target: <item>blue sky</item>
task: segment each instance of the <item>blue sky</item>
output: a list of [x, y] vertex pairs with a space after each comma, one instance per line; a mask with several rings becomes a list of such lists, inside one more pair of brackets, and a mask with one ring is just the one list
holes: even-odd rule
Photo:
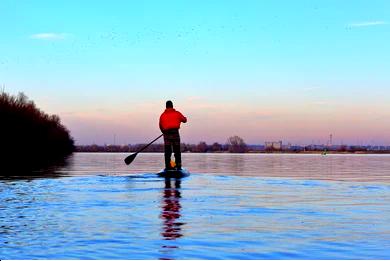
[[352, 143], [390, 143], [390, 107], [388, 103], [390, 96], [390, 1], [15, 1], [1, 0], [0, 5], [0, 84], [6, 84], [6, 91], [13, 93], [23, 91], [45, 111], [59, 115], [79, 144], [92, 143], [111, 143], [115, 133], [119, 143], [142, 142], [158, 134], [157, 121], [166, 99], [172, 99], [179, 110], [189, 117], [189, 123], [182, 128], [183, 140], [188, 142], [215, 141], [224, 142], [229, 135], [240, 134], [248, 143], [261, 143], [266, 140], [281, 140], [297, 143], [325, 142], [329, 133], [333, 133], [336, 141]]

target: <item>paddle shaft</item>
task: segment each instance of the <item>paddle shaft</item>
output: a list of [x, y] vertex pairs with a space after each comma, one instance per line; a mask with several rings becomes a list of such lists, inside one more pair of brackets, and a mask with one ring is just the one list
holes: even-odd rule
[[131, 164], [134, 160], [138, 153], [144, 150], [145, 149], [161, 137], [164, 135], [162, 134], [156, 138], [148, 144], [143, 147], [136, 152], [132, 154], [125, 158], [125, 160], [124, 160], [127, 165]]
[[162, 134], [156, 138], [148, 144], [146, 145], [135, 153], [136, 154], [137, 154], [145, 149], [157, 140], [163, 136], [163, 134]]

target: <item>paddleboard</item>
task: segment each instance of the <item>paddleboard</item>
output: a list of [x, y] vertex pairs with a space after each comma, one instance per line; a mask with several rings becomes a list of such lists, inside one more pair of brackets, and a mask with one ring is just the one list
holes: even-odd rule
[[181, 178], [186, 177], [190, 175], [190, 173], [187, 169], [183, 168], [180, 170], [174, 170], [176, 169], [170, 170], [164, 170], [164, 169], [160, 171], [160, 172], [156, 174], [161, 177], [174, 178]]

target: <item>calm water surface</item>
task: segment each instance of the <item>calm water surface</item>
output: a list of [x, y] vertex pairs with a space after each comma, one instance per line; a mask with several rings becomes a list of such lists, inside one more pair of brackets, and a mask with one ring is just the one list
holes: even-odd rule
[[123, 159], [127, 154], [86, 154], [78, 153], [71, 158], [68, 166], [53, 171], [43, 178], [0, 179], [0, 259], [335, 259], [390, 259], [390, 155], [285, 155], [183, 154], [184, 165], [194, 174], [181, 180], [165, 180], [153, 174], [161, 169], [163, 154], [141, 154], [131, 166], [123, 165]]

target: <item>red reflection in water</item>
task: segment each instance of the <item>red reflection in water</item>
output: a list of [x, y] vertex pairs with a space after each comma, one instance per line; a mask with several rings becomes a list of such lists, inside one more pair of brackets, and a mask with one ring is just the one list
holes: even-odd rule
[[[180, 180], [175, 180], [175, 185], [173, 188], [171, 185], [171, 180], [166, 178], [165, 183], [165, 188], [163, 192], [162, 212], [160, 217], [163, 221], [163, 230], [161, 234], [165, 240], [174, 240], [183, 236], [181, 232], [181, 227], [184, 223], [176, 221], [181, 217], [180, 210], [181, 210], [180, 197], [181, 199], [180, 185]], [[177, 248], [177, 246], [163, 246], [163, 248]]]

